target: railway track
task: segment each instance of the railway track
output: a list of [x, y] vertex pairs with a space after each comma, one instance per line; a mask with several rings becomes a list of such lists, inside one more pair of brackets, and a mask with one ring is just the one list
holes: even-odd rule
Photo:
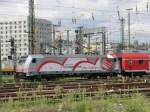
[[[98, 83], [96, 82], [107, 83], [118, 83], [129, 82], [127, 83], [132, 82], [144, 82], [145, 80], [143, 77], [141, 78], [136, 79], [135, 77], [133, 78], [131, 78], [123, 81], [123, 79], [119, 79], [119, 81], [117, 78], [113, 79], [105, 79], [107, 78], [103, 79], [70, 79], [64, 80], [66, 79], [62, 80], [58, 80], [48, 81], [43, 81], [37, 82], [35, 81], [34, 83], [43, 85], [50, 84], [59, 84], [68, 83], [66, 84], [71, 83], [82, 83], [86, 82], [86, 83], [90, 82], [88, 83], [93, 82], [94, 82]], [[28, 81], [18, 81], [20, 82], [12, 83], [2, 83], [4, 84], [0, 85], [1, 88], [1, 86], [8, 87], [8, 86], [10, 87], [18, 85], [20, 86], [21, 85], [31, 85], [33, 84], [33, 80], [32, 82]], [[150, 82], [149, 80], [150, 78], [145, 79]]]
[[115, 83], [111, 82], [107, 83], [102, 81], [103, 80], [92, 80], [82, 81], [66, 81], [65, 82], [61, 81], [60, 82], [58, 81], [42, 83], [39, 84], [38, 82], [36, 83], [22, 83], [15, 85], [8, 84], [7, 86], [1, 87], [0, 88], [0, 101], [8, 101], [9, 99], [14, 100], [20, 100], [31, 99], [41, 97], [54, 98], [62, 96], [61, 97], [68, 95], [68, 93], [75, 92], [75, 94], [79, 94], [84, 92], [85, 95], [93, 95], [99, 93], [103, 93], [104, 95], [119, 94], [126, 94], [135, 93], [137, 92], [149, 94], [150, 92], [150, 83], [140, 82], [129, 82], [121, 83], [119, 82]]

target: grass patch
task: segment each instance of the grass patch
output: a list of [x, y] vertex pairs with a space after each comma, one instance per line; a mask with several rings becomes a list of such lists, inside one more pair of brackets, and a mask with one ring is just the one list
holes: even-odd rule
[[0, 76], [0, 84], [2, 85], [8, 83], [15, 83], [14, 76]]
[[[139, 94], [135, 94], [130, 98], [120, 98], [119, 96], [115, 95], [110, 98], [104, 99], [105, 98], [97, 99], [93, 99], [93, 97], [86, 97], [81, 93], [85, 91], [83, 91], [79, 93], [76, 93], [80, 91], [74, 91], [76, 92], [72, 92], [68, 93], [68, 96], [63, 98], [64, 99], [60, 99], [59, 102], [55, 101], [51, 99], [47, 99], [47, 98], [41, 96], [40, 99], [38, 96], [36, 99], [36, 94], [34, 99], [30, 99], [23, 101], [12, 101], [11, 97], [8, 102], [6, 102], [0, 103], [0, 112], [149, 112], [150, 108], [150, 104], [149, 99], [145, 98], [143, 95]], [[75, 95], [78, 95], [78, 99], [76, 99]]]

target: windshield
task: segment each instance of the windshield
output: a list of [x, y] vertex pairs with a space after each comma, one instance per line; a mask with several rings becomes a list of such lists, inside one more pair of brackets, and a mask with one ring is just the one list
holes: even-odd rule
[[118, 60], [115, 58], [110, 58], [108, 59], [112, 62], [116, 62]]
[[19, 66], [20, 65], [24, 64], [27, 58], [28, 57], [21, 57], [18, 61]]
[[20, 65], [24, 64], [26, 60], [24, 59], [25, 60], [22, 59], [18, 61], [19, 66]]

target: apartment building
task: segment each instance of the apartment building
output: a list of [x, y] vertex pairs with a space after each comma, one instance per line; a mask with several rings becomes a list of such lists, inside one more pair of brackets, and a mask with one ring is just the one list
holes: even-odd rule
[[[22, 56], [28, 55], [30, 51], [29, 50], [29, 43], [30, 39], [29, 35], [28, 31], [29, 33], [28, 21], [27, 16], [26, 18], [20, 19], [13, 19], [2, 21], [0, 21], [0, 29], [1, 47], [1, 55], [2, 65], [3, 67], [11, 65], [11, 60], [7, 59], [9, 58], [7, 57], [11, 55], [11, 47], [10, 42], [9, 42], [11, 38], [13, 38], [15, 39], [16, 53], [16, 57], [18, 58]], [[42, 19], [36, 19], [35, 22], [35, 42], [36, 52], [39, 53], [46, 53], [51, 52], [49, 46], [51, 44], [52, 40], [52, 25], [51, 21], [46, 20]]]

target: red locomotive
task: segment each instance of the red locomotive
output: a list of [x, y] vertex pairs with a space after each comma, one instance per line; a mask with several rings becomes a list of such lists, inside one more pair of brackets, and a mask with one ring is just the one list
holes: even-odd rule
[[109, 70], [109, 72], [120, 74], [127, 75], [139, 75], [146, 74], [150, 72], [150, 62], [149, 64], [150, 59], [149, 54], [145, 53], [120, 53], [118, 54], [110, 54], [106, 55], [105, 60], [107, 60], [107, 62], [105, 61], [103, 61], [103, 65], [107, 65], [108, 66], [103, 66], [103, 68]]

